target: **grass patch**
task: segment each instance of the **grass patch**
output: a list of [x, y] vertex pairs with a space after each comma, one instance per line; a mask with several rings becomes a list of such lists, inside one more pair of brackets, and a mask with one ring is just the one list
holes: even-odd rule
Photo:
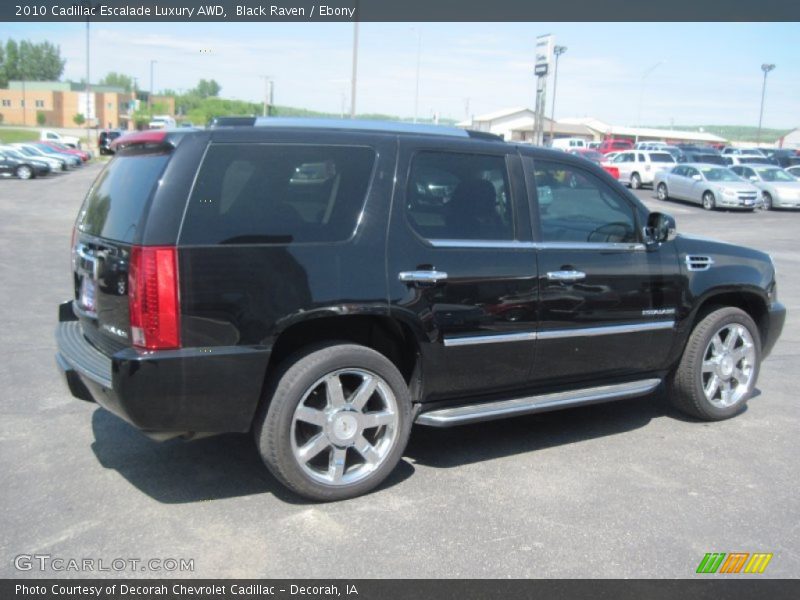
[[19, 129], [0, 127], [0, 143], [9, 144], [30, 141], [34, 141], [39, 139], [39, 132], [34, 130]]

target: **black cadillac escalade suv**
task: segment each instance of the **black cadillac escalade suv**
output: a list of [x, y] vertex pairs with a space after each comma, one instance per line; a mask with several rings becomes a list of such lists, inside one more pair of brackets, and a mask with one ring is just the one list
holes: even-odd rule
[[154, 437], [253, 431], [263, 460], [276, 477], [294, 491], [311, 499], [334, 500], [362, 494], [379, 484], [401, 459], [412, 424], [442, 427], [643, 395], [665, 382], [667, 396], [685, 413], [711, 421], [738, 414], [753, 392], [761, 360], [771, 352], [784, 324], [785, 309], [777, 300], [774, 265], [767, 254], [734, 245], [676, 235], [673, 218], [649, 211], [603, 170], [566, 153], [507, 143], [483, 134], [445, 128], [365, 122], [265, 119], [244, 127], [220, 127], [205, 131], [145, 132], [116, 139], [116, 156], [93, 183], [76, 221], [73, 245], [73, 299], [60, 306], [57, 360], [75, 397], [97, 403]]

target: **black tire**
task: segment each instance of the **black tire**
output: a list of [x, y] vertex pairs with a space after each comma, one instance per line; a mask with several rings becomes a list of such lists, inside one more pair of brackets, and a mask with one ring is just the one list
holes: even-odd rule
[[773, 200], [770, 194], [764, 191], [763, 196], [763, 205], [762, 205], [764, 210], [772, 210], [773, 208]]
[[630, 178], [630, 187], [635, 190], [641, 189], [642, 185], [640, 174], [633, 172]]
[[[411, 398], [406, 382], [394, 364], [381, 354], [367, 347], [344, 342], [332, 342], [309, 347], [287, 358], [268, 382], [266, 401], [255, 422], [254, 435], [261, 457], [274, 476], [292, 491], [308, 499], [319, 501], [336, 501], [361, 495], [375, 488], [391, 473], [401, 458], [407, 444], [412, 423]], [[379, 464], [362, 479], [351, 483], [328, 484], [315, 479], [304, 470], [308, 466], [295, 457], [293, 448], [295, 411], [308, 392], [314, 389], [325, 376], [346, 369], [359, 369], [379, 376], [393, 393], [397, 408], [393, 442]], [[332, 466], [335, 447], [331, 444], [329, 448], [319, 453], [327, 453]], [[345, 452], [353, 452], [354, 447]]]
[[15, 173], [18, 178], [23, 180], [32, 179], [35, 175], [34, 170], [26, 165], [22, 165], [17, 168]]
[[716, 207], [716, 201], [714, 196], [712, 192], [707, 191], [702, 195], [703, 202], [702, 202], [704, 210], [714, 210]]
[[[676, 408], [689, 415], [704, 420], [713, 421], [726, 419], [735, 415], [742, 411], [751, 395], [757, 381], [761, 360], [761, 342], [757, 326], [749, 315], [740, 309], [733, 307], [722, 307], [711, 311], [700, 320], [690, 335], [680, 362], [675, 370], [667, 379], [667, 391], [669, 399]], [[705, 359], [705, 354], [715, 334], [729, 325], [741, 325], [747, 330], [753, 341], [755, 359], [748, 389], [740, 399], [730, 406], [720, 407], [709, 401], [704, 391], [702, 366]]]
[[665, 183], [660, 183], [657, 187], [657, 195], [660, 200], [665, 201], [669, 199], [668, 189]]

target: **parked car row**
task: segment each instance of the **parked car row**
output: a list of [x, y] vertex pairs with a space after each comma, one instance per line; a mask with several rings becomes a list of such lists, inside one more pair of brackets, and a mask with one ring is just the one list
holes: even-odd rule
[[775, 208], [800, 208], [800, 167], [794, 167], [794, 173], [773, 165], [739, 165], [728, 168], [720, 165], [700, 163], [682, 163], [668, 170], [658, 172], [653, 180], [657, 196], [660, 200], [677, 199], [701, 204], [707, 211], [717, 208], [743, 209], [752, 211], [759, 207], [768, 210]]
[[90, 160], [91, 156], [88, 152], [75, 148], [69, 147], [59, 142], [43, 141], [31, 141], [31, 142], [8, 144], [0, 144], [0, 176], [8, 178], [13, 177], [25, 180], [48, 175], [57, 172], [64, 172], [82, 165]]

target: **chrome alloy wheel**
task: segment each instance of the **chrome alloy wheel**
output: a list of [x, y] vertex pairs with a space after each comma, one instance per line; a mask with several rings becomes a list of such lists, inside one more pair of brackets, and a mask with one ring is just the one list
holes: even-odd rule
[[755, 374], [756, 353], [753, 339], [746, 327], [736, 322], [722, 327], [711, 339], [704, 353], [701, 374], [701, 382], [706, 399], [717, 408], [727, 408], [739, 402], [750, 390]]
[[362, 369], [351, 368], [334, 371], [319, 379], [306, 391], [294, 412], [291, 428], [291, 448], [295, 459], [305, 473], [316, 481], [333, 486], [349, 485], [365, 479], [385, 461], [396, 443], [400, 424], [396, 399], [389, 385], [378, 374]]

